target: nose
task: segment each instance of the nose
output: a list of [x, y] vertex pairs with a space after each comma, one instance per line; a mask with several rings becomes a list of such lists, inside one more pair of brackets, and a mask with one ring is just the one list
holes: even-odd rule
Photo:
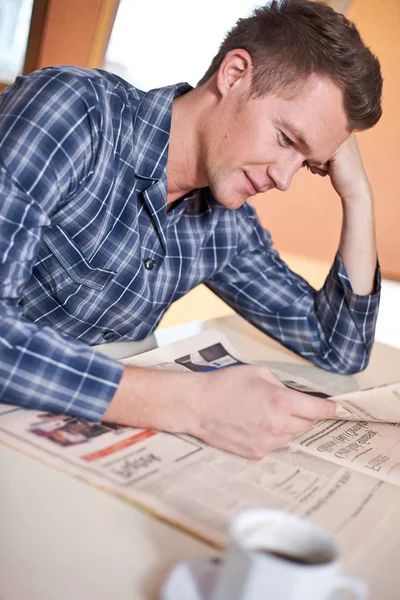
[[276, 188], [281, 191], [287, 191], [289, 188], [292, 181], [294, 175], [300, 168], [302, 164], [302, 160], [293, 161], [277, 162], [268, 166], [268, 175], [274, 182]]

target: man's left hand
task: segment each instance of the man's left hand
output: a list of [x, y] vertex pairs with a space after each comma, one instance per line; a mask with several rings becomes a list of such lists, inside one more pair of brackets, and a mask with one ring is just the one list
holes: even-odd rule
[[370, 196], [371, 193], [369, 184], [358, 147], [357, 140], [353, 132], [338, 149], [330, 160], [323, 165], [319, 166], [310, 165], [309, 169], [312, 173], [321, 175], [322, 176], [329, 175], [333, 187], [340, 197], [343, 202], [352, 201], [366, 194]]

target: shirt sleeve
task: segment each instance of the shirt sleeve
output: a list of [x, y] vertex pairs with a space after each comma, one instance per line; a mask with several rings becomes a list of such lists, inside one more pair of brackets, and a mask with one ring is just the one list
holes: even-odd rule
[[78, 188], [89, 175], [99, 129], [96, 125], [96, 98], [92, 86], [82, 78], [74, 78], [61, 69], [47, 69], [27, 77], [20, 78], [0, 96], [0, 401], [22, 407], [69, 414], [95, 420], [102, 417], [116, 390], [123, 371], [123, 365], [96, 352], [88, 346], [48, 327], [40, 327], [25, 318], [21, 300], [24, 288], [32, 275], [32, 269], [43, 232], [50, 224], [52, 215]]
[[373, 294], [365, 296], [355, 294], [339, 254], [337, 254], [323, 287], [318, 292], [301, 277], [292, 271], [273, 248], [270, 233], [260, 225], [253, 206], [246, 204], [237, 213], [237, 248], [232, 260], [207, 283], [208, 287], [224, 300], [241, 315], [258, 328], [290, 349], [319, 366], [332, 371], [347, 374], [358, 372], [366, 368], [373, 344], [380, 294], [380, 272], [377, 266], [375, 290]]

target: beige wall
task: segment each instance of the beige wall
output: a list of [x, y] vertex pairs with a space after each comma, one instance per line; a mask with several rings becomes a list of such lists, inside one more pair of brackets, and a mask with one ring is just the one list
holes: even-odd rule
[[[400, 279], [400, 195], [397, 181], [400, 171], [400, 0], [352, 0], [347, 16], [355, 22], [366, 42], [380, 58], [384, 79], [384, 114], [378, 125], [370, 131], [358, 134], [360, 147], [375, 196], [378, 244], [381, 264], [384, 274], [388, 277]], [[271, 230], [276, 246], [279, 250], [311, 257], [330, 260], [337, 248], [341, 219], [340, 203], [328, 182], [302, 170], [295, 178], [289, 191], [285, 193], [274, 191], [256, 199], [255, 204], [263, 224]]]

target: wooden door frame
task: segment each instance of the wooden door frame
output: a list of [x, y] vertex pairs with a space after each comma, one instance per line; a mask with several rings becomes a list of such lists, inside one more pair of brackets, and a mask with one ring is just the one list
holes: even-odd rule
[[102, 0], [101, 6], [99, 12], [88, 60], [87, 67], [92, 68], [101, 67], [104, 61], [116, 16], [119, 8], [120, 0]]
[[23, 69], [22, 74], [24, 75], [36, 70], [41, 47], [42, 39], [46, 21], [50, 0], [34, 0], [29, 33]]
[[48, 8], [46, 22], [42, 36], [40, 51], [37, 58], [36, 68], [41, 68], [46, 66], [71, 64], [87, 68], [94, 68], [102, 66], [120, 0], [87, 0], [83, 3], [79, 0], [68, 0], [48, 0]]

